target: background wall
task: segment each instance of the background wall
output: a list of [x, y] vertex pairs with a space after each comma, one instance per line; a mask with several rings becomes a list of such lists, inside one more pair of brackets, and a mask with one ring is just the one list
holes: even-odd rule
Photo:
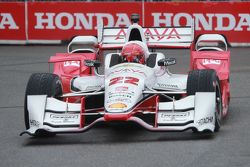
[[0, 2], [0, 43], [48, 43], [59, 42], [62, 40], [70, 40], [73, 36], [80, 35], [97, 35], [96, 29], [99, 21], [103, 20], [105, 26], [114, 27], [119, 27], [131, 25], [129, 17], [133, 13], [139, 13], [141, 16], [140, 24], [146, 27], [157, 26], [183, 26], [192, 24], [192, 19], [194, 19], [196, 32], [196, 36], [203, 33], [218, 33], [226, 36], [229, 43], [233, 45], [237, 44], [250, 45], [250, 1], [246, 2], [241, 1], [219, 2], [208, 1], [196, 2], [182, 2], [178, 1], [170, 2], [134, 1], [126, 2], [92, 2], [84, 1], [80, 2], [70, 1], [52, 1], [40, 2], [27, 1], [23, 2]]

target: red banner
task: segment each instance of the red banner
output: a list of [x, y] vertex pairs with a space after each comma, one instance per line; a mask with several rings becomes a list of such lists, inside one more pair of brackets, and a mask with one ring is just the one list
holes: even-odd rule
[[146, 11], [145, 18], [151, 18], [145, 20], [146, 25], [151, 26], [176, 26], [189, 24], [190, 26], [193, 17], [195, 24], [195, 29], [196, 35], [200, 34], [209, 33], [214, 33], [221, 34], [225, 35], [230, 42], [250, 42], [249, 35], [250, 37], [250, 2], [191, 2], [185, 3], [177, 2], [173, 3], [169, 2], [168, 3], [146, 3], [145, 10]]
[[77, 35], [97, 35], [96, 28], [98, 21], [103, 20], [105, 26], [127, 26], [129, 22], [129, 16], [133, 13], [137, 13], [141, 14], [141, 3], [100, 3], [96, 2], [90, 3], [74, 2], [64, 2], [50, 3], [38, 2], [36, 3], [29, 3], [29, 34], [29, 39], [58, 39], [67, 40]]
[[154, 26], [177, 26], [191, 24], [193, 18], [195, 23], [196, 35], [206, 33], [215, 33], [224, 34], [227, 38], [229, 42], [236, 43], [250, 43], [250, 2], [163, 2], [108, 2], [51, 2], [22, 2], [18, 3], [0, 3], [0, 40], [70, 40], [73, 36], [80, 35], [97, 35], [96, 28], [99, 21], [103, 20], [105, 26], [115, 27], [130, 26], [130, 14], [137, 13], [141, 15], [141, 20], [139, 24], [149, 27]]
[[25, 4], [23, 3], [0, 3], [0, 40], [24, 40], [26, 39], [25, 34]]

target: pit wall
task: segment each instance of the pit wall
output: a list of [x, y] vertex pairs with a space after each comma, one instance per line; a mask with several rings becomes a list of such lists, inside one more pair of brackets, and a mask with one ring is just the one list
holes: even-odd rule
[[174, 26], [192, 25], [192, 17], [195, 23], [195, 35], [207, 33], [216, 33], [225, 35], [229, 43], [233, 46], [250, 46], [250, 2], [114, 2], [37, 2], [0, 2], [0, 43], [5, 44], [10, 44], [49, 43], [58, 43], [69, 40], [73, 37], [79, 35], [97, 35], [97, 25], [102, 19], [105, 26], [115, 27], [128, 26], [131, 24], [129, 17], [133, 13], [138, 13], [141, 17], [140, 24], [145, 27]]

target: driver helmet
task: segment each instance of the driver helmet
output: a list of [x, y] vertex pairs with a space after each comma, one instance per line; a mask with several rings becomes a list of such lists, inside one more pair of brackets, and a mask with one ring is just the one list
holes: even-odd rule
[[123, 59], [123, 62], [132, 62], [136, 63], [145, 64], [145, 54], [143, 48], [138, 44], [134, 43], [130, 43], [126, 45], [122, 48], [122, 50], [121, 55]]

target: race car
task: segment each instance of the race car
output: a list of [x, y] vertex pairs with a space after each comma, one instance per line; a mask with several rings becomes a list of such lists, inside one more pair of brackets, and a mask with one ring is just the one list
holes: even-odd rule
[[[50, 58], [49, 62], [54, 64], [53, 73], [36, 73], [31, 75], [26, 88], [24, 108], [26, 130], [20, 134], [26, 134], [37, 137], [54, 135], [58, 133], [78, 133], [87, 131], [99, 122], [135, 122], [150, 131], [184, 131], [190, 129], [194, 132], [214, 132], [219, 131], [222, 118], [227, 115], [230, 98], [229, 73], [230, 65], [230, 55], [225, 38], [218, 34], [204, 34], [194, 40], [194, 26], [178, 27], [159, 27], [143, 28], [138, 23], [139, 19], [138, 15], [131, 15], [133, 24], [126, 28], [119, 28], [98, 26], [98, 38], [91, 36], [77, 36], [68, 44], [68, 53], [58, 53]], [[175, 74], [170, 72], [168, 67], [177, 63], [175, 57], [168, 57], [157, 50], [171, 48], [190, 48], [190, 71], [186, 74]]]

